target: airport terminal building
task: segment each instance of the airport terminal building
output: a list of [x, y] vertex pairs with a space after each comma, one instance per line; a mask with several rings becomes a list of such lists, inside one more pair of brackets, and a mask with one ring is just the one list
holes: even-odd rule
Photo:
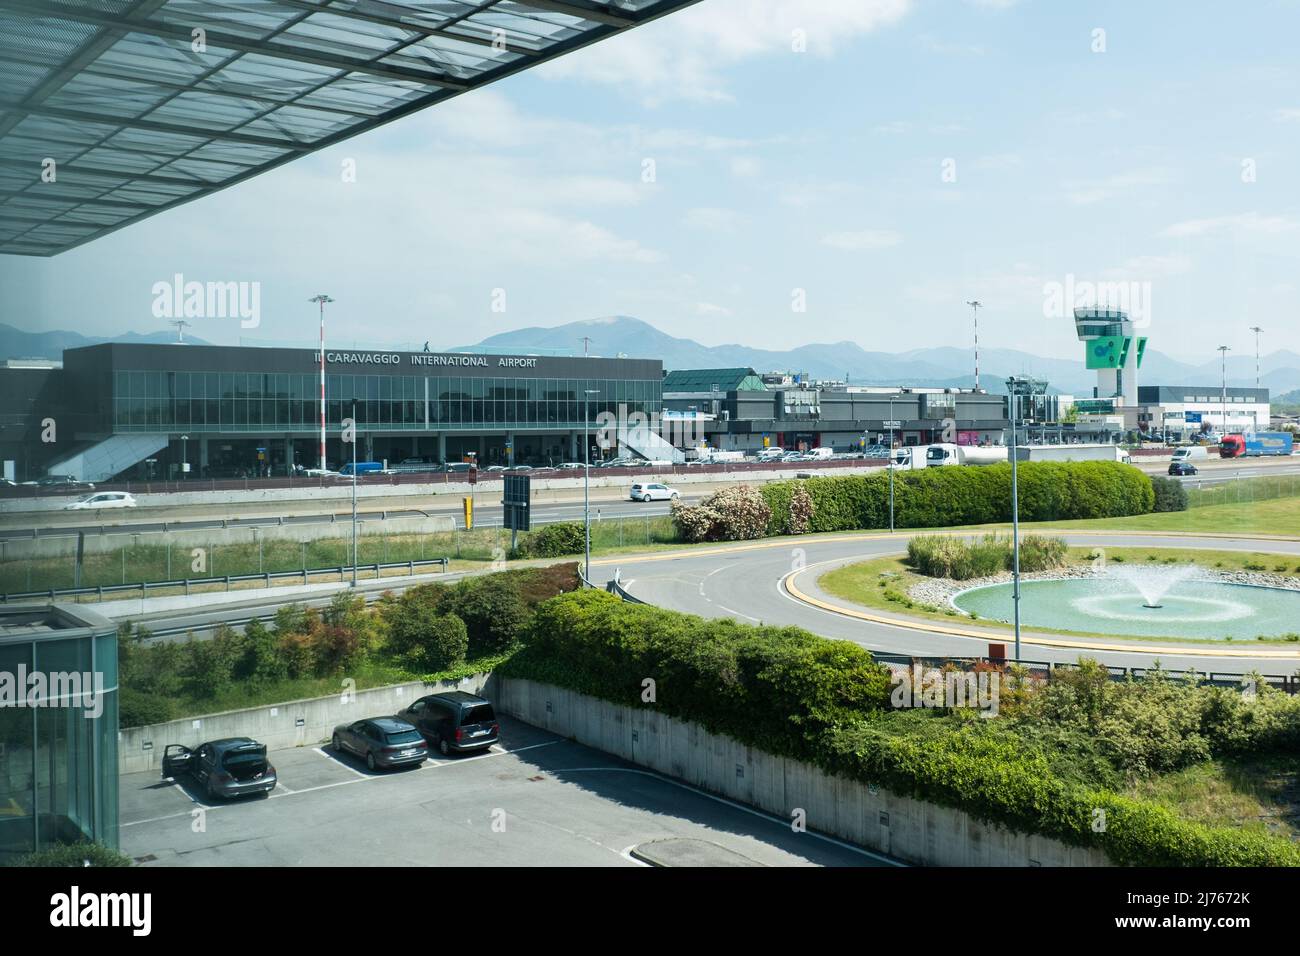
[[[53, 471], [95, 481], [115, 476], [172, 478], [188, 464], [192, 477], [282, 476], [295, 466], [318, 467], [320, 434], [320, 352], [314, 349], [142, 344], [106, 344], [65, 350], [62, 368], [0, 369], [0, 393], [7, 410], [0, 432], [0, 458], [16, 461], [17, 481]], [[359, 459], [394, 463], [416, 456], [436, 462], [461, 461], [472, 455], [480, 464], [551, 464], [582, 459], [583, 430], [603, 412], [657, 414], [662, 408], [662, 364], [658, 360], [459, 353], [332, 350], [326, 345], [326, 397], [327, 465], [336, 469], [351, 459], [352, 448], [341, 441], [342, 420], [356, 416]]]

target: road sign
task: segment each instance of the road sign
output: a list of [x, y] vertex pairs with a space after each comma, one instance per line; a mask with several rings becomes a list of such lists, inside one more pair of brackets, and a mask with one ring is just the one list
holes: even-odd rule
[[530, 531], [530, 476], [523, 474], [506, 474], [504, 478], [504, 494], [502, 503], [504, 508], [503, 527], [516, 531]]
[[1184, 414], [1184, 419], [1185, 423], [1202, 423], [1204, 413], [1187, 411]]

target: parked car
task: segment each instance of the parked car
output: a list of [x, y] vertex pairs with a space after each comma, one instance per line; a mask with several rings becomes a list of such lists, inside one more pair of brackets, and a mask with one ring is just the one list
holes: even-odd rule
[[93, 483], [80, 480], [70, 475], [50, 475], [33, 482], [28, 482], [24, 484], [33, 485], [43, 489], [58, 490], [80, 490], [93, 491], [95, 487]]
[[[564, 462], [557, 467], [562, 470], [582, 470], [587, 466], [583, 463], [579, 462]], [[594, 468], [595, 463], [593, 463]]]
[[676, 500], [679, 496], [679, 492], [675, 489], [660, 483], [637, 483], [632, 485], [629, 496], [630, 500], [645, 502], [656, 500]]
[[514, 465], [507, 468], [507, 471], [512, 472], [527, 472], [533, 470], [532, 466], [523, 464], [518, 465]]
[[406, 766], [417, 766], [425, 761], [429, 753], [426, 742], [414, 725], [398, 717], [389, 716], [361, 720], [337, 726], [332, 734], [332, 746], [337, 753], [350, 752], [365, 759], [368, 768], [373, 771], [379, 768], [389, 769]]
[[267, 746], [247, 737], [234, 737], [204, 743], [192, 750], [181, 745], [169, 745], [165, 748], [162, 763], [162, 776], [173, 780], [186, 773], [204, 787], [206, 794], [211, 798], [227, 798], [252, 794], [269, 794], [277, 784], [276, 770], [267, 759]]
[[1198, 470], [1196, 466], [1186, 459], [1180, 459], [1171, 462], [1168, 469], [1168, 474], [1172, 476], [1185, 476], [1198, 474]]
[[492, 704], [484, 698], [461, 691], [453, 691], [422, 697], [398, 713], [398, 717], [414, 726], [423, 738], [445, 755], [455, 752], [465, 752], [486, 749], [499, 739], [499, 723]]
[[118, 508], [132, 508], [137, 506], [137, 502], [131, 494], [123, 492], [99, 492], [86, 495], [64, 506], [64, 510], [84, 510]]

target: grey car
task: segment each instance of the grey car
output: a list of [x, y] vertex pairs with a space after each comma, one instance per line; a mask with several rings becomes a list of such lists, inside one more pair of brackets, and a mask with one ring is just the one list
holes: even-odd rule
[[338, 753], [349, 752], [364, 759], [369, 769], [373, 771], [380, 768], [389, 769], [405, 766], [417, 766], [425, 761], [428, 755], [427, 745], [423, 737], [411, 723], [397, 717], [387, 716], [360, 720], [337, 726], [332, 734], [332, 747]]
[[185, 773], [203, 787], [209, 798], [228, 798], [253, 794], [267, 795], [275, 788], [277, 781], [275, 768], [268, 762], [266, 746], [248, 737], [232, 737], [204, 743], [193, 749], [180, 745], [169, 745], [165, 748], [162, 764], [162, 776], [175, 780]]

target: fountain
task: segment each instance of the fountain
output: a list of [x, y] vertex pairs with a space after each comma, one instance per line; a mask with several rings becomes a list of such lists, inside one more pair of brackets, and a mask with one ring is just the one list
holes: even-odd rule
[[1107, 567], [1107, 576], [1128, 583], [1140, 593], [1144, 600], [1143, 607], [1149, 609], [1162, 609], [1162, 598], [1179, 583], [1197, 576], [1200, 570], [1194, 565], [1178, 565], [1166, 567], [1119, 566], [1112, 564]]
[[[1061, 631], [1141, 637], [1190, 638], [1200, 640], [1252, 640], [1258, 637], [1278, 637], [1294, 632], [1300, 613], [1300, 590], [1223, 582], [1195, 565], [1111, 565], [1095, 576], [1030, 580], [1022, 582], [1021, 621], [1028, 627], [1041, 627]], [[1012, 620], [1011, 584], [977, 586], [952, 596], [954, 607], [987, 619]]]

